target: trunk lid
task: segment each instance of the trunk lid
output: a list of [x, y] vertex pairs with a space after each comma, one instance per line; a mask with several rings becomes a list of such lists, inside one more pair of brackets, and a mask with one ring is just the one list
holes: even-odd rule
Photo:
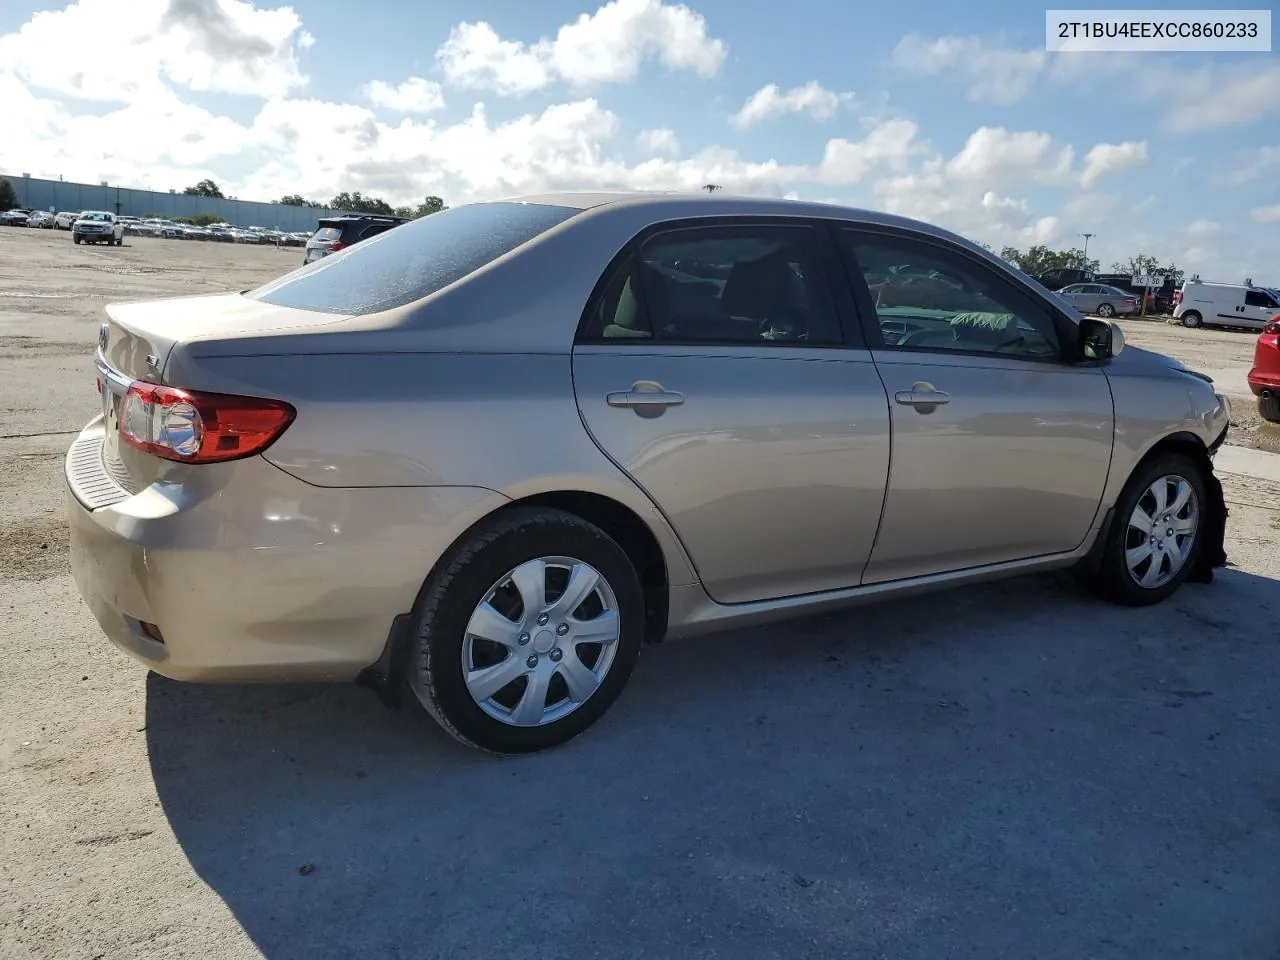
[[[278, 306], [234, 293], [107, 305], [107, 318], [98, 333], [97, 374], [105, 431], [102, 453], [103, 466], [117, 485], [134, 495], [175, 465], [123, 443], [119, 440], [119, 413], [131, 380], [168, 383], [164, 375], [174, 345], [196, 341], [223, 341], [258, 337], [274, 333], [304, 332], [308, 329], [342, 323], [346, 316]], [[198, 385], [174, 383], [170, 386], [193, 387]]]

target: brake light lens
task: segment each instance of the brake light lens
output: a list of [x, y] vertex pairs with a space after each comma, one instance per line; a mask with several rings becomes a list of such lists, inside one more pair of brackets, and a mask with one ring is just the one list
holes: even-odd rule
[[277, 400], [190, 391], [143, 381], [134, 381], [123, 399], [118, 419], [120, 439], [131, 446], [161, 458], [180, 462], [203, 463], [233, 460], [259, 453], [273, 443], [294, 420], [297, 411], [290, 405]]
[[1175, 306], [1181, 304], [1183, 300], [1183, 293], [1180, 289], [1179, 291], [1175, 291], [1173, 298], [1173, 302]]
[[336, 240], [331, 243], [329, 250], [331, 252], [336, 252], [346, 248], [348, 245], [340, 240]]
[[1280, 334], [1280, 318], [1269, 320], [1264, 326], [1263, 331], [1266, 334]]

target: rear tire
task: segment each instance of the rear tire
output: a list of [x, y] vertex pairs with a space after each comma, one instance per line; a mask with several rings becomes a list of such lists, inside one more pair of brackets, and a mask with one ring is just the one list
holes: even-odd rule
[[1187, 311], [1181, 316], [1181, 321], [1184, 326], [1190, 328], [1199, 328], [1202, 324], [1202, 315], [1196, 311]]
[[1101, 303], [1097, 310], [1097, 315], [1105, 319], [1111, 319], [1115, 314], [1114, 307], [1108, 303]]
[[1270, 397], [1258, 397], [1258, 409], [1260, 417], [1265, 420], [1272, 423], [1280, 423], [1280, 394], [1273, 393]]
[[[574, 515], [557, 510], [517, 508], [496, 516], [445, 557], [427, 584], [416, 608], [408, 681], [422, 705], [447, 732], [465, 744], [499, 754], [529, 753], [563, 744], [592, 726], [620, 695], [637, 661], [645, 627], [644, 600], [637, 572], [621, 547], [601, 529]], [[569, 608], [558, 609], [561, 600], [581, 573], [581, 583], [596, 584]], [[500, 670], [507, 682], [493, 690], [483, 685], [483, 673]], [[603, 642], [586, 639], [592, 635], [617, 637]]]
[[[1202, 546], [1206, 512], [1209, 507], [1206, 485], [1199, 466], [1184, 454], [1161, 454], [1139, 465], [1117, 500], [1110, 527], [1099, 535], [1106, 537], [1098, 569], [1091, 586], [1102, 598], [1124, 606], [1144, 606], [1160, 602], [1175, 592], [1195, 567]], [[1156, 523], [1146, 524], [1153, 516]]]

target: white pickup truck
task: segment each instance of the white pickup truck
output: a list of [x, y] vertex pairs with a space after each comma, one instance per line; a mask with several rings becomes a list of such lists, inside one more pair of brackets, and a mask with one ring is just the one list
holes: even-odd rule
[[74, 222], [72, 228], [74, 243], [98, 243], [105, 242], [109, 245], [123, 245], [123, 225], [113, 213], [102, 211], [84, 211]]

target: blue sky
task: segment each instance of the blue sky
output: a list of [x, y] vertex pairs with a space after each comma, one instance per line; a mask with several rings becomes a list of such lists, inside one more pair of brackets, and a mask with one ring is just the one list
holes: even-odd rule
[[[1044, 54], [1044, 9], [1013, 2], [838, 4], [808, 0], [753, 5], [723, 0], [614, 0], [436, 1], [418, 8], [390, 0], [308, 0], [288, 6], [229, 0], [87, 0], [69, 5], [11, 0], [0, 8], [0, 102], [9, 105], [0, 170], [168, 189], [210, 176], [239, 196], [263, 200], [294, 192], [321, 199], [355, 188], [404, 203], [431, 192], [451, 203], [566, 187], [691, 189], [710, 179], [734, 191], [853, 203], [929, 219], [991, 244], [1074, 246], [1086, 230], [1103, 264], [1142, 251], [1219, 279], [1280, 280], [1280, 58], [1272, 54]], [[79, 75], [66, 51], [106, 47], [116, 54], [102, 71]]]

